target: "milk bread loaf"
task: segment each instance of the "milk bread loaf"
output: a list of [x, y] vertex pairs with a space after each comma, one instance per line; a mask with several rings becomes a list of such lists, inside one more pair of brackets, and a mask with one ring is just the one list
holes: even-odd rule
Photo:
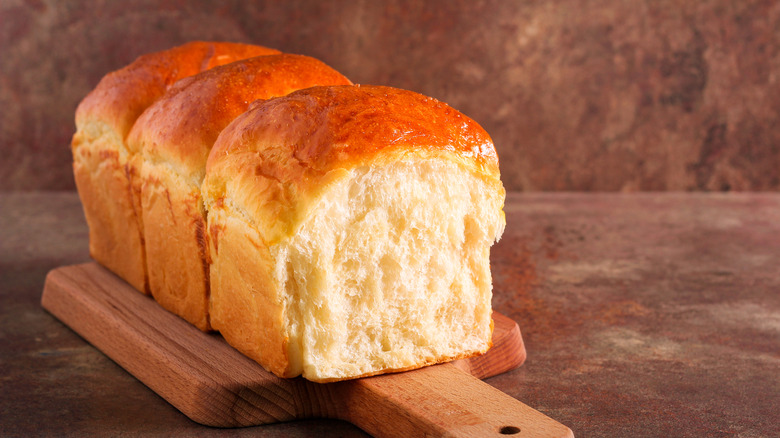
[[139, 167], [140, 151], [127, 147], [126, 137], [140, 114], [167, 91], [169, 87], [178, 80], [219, 65], [250, 57], [280, 53], [276, 50], [253, 45], [213, 42], [193, 42], [165, 51], [144, 55], [126, 67], [106, 75], [97, 86], [79, 105], [76, 114], [77, 131], [72, 141], [74, 177], [89, 227], [90, 254], [94, 259], [121, 277], [137, 289], [149, 293], [144, 256], [144, 238], [140, 198], [141, 189]]
[[230, 344], [280, 377], [302, 376], [312, 381], [325, 382], [411, 369], [483, 353], [490, 347], [492, 333], [490, 247], [503, 234], [505, 192], [500, 179], [497, 155], [491, 139], [477, 123], [442, 102], [416, 93], [387, 87], [350, 85], [310, 88], [254, 104], [221, 132], [208, 158], [202, 192], [207, 218], [211, 281], [210, 322]]
[[245, 59], [211, 69], [179, 81], [174, 85], [139, 117], [128, 136], [127, 143], [131, 150], [142, 151], [143, 164], [141, 172], [142, 189], [141, 200], [145, 239], [146, 260], [152, 297], [165, 308], [205, 331], [210, 330], [208, 313], [209, 279], [208, 249], [205, 238], [206, 216], [200, 193], [209, 153], [220, 132], [236, 117], [244, 112], [252, 101], [285, 95], [299, 89], [319, 85], [335, 85], [352, 84], [347, 78], [318, 60], [302, 55], [281, 54]]

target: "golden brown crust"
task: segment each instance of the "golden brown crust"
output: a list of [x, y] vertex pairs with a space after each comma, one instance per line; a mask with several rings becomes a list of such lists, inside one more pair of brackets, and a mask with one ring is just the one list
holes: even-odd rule
[[208, 314], [209, 281], [205, 229], [206, 218], [200, 194], [200, 184], [204, 175], [208, 155], [220, 132], [255, 100], [285, 95], [295, 90], [318, 85], [351, 83], [347, 78], [318, 60], [300, 55], [280, 54], [246, 59], [212, 69], [180, 81], [140, 116], [127, 139], [130, 150], [143, 150], [143, 170], [142, 207], [150, 288], [153, 296], [162, 306], [205, 331], [211, 329]]
[[347, 86], [315, 87], [295, 92], [284, 97], [258, 102], [222, 132], [209, 157], [203, 195], [214, 202], [230, 193], [236, 202], [252, 216], [261, 220], [257, 227], [264, 230], [264, 238], [269, 243], [292, 232], [291, 227], [300, 220], [301, 204], [318, 193], [335, 173], [383, 159], [394, 160], [406, 155], [417, 158], [442, 156], [455, 161], [485, 179], [499, 183], [498, 158], [490, 136], [476, 122], [444, 103], [414, 92], [389, 87], [353, 85]]
[[194, 42], [165, 51], [142, 56], [127, 67], [106, 75], [97, 86], [79, 105], [76, 115], [77, 132], [71, 142], [74, 159], [74, 175], [90, 230], [90, 247], [92, 257], [140, 290], [148, 293], [144, 255], [144, 237], [141, 213], [138, 156], [127, 149], [125, 138], [139, 115], [166, 91], [176, 80], [215, 66], [252, 56], [280, 53], [273, 49], [245, 44]]
[[209, 153], [220, 132], [235, 118], [246, 111], [250, 103], [256, 100], [286, 95], [296, 90], [321, 85], [341, 85], [352, 84], [348, 79], [319, 60], [302, 55], [281, 54], [251, 58], [218, 67], [178, 82], [166, 95], [149, 108], [138, 120], [128, 139], [131, 150], [143, 148], [145, 160], [164, 162], [172, 166], [184, 177], [195, 177], [202, 179]]
[[[214, 148], [213, 155], [228, 155], [237, 151], [251, 151], [270, 156], [264, 171], [271, 177], [285, 182], [299, 179], [304, 172], [324, 173], [336, 166], [366, 161], [380, 153], [393, 149], [439, 152], [448, 151], [464, 157], [485, 173], [498, 173], [498, 158], [491, 139], [485, 130], [474, 121], [443, 102], [414, 92], [390, 87], [353, 85], [347, 86], [317, 87], [293, 93], [285, 97], [257, 103], [226, 135], [226, 139]], [[269, 139], [273, 139], [277, 147], [270, 147]], [[294, 161], [298, 165], [290, 166], [289, 161]]]
[[81, 125], [91, 118], [99, 118], [111, 127], [124, 139], [141, 113], [165, 93], [167, 89], [177, 81], [214, 67], [250, 57], [278, 54], [278, 50], [253, 45], [224, 42], [209, 42], [195, 41], [164, 51], [143, 55], [127, 66], [106, 75], [92, 92], [88, 94], [78, 107], [76, 115], [77, 125]]

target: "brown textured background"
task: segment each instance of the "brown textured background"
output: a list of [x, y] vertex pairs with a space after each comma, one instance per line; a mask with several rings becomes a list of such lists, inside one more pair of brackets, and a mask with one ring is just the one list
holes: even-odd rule
[[452, 0], [380, 2], [368, 1], [321, 2], [317, 1], [261, 2], [229, 1], [37, 1], [3, 0], [0, 4], [0, 190], [73, 190], [68, 142], [74, 130], [73, 114], [78, 101], [108, 72], [126, 64], [142, 53], [164, 49], [193, 39], [245, 41], [320, 58], [356, 82], [390, 85], [414, 90], [446, 101], [481, 123], [493, 137], [499, 151], [504, 183], [509, 190], [595, 190], [618, 191], [661, 190], [776, 190], [780, 187], [780, 81], [780, 1], [708, 0], [693, 2], [665, 0], [610, 1], [606, 0], [492, 1]]

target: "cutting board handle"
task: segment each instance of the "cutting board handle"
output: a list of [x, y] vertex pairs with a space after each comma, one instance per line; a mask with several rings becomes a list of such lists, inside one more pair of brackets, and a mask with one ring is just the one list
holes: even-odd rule
[[378, 376], [356, 380], [339, 388], [341, 399], [345, 404], [337, 416], [354, 424], [376, 437], [440, 437], [574, 437], [570, 429], [497, 389], [450, 364], [442, 364], [421, 369], [414, 372]]

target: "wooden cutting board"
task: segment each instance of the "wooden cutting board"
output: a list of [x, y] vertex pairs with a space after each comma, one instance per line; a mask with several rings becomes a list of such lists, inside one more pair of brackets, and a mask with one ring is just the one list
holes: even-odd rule
[[336, 418], [348, 421], [375, 436], [460, 436], [574, 437], [568, 428], [480, 380], [521, 366], [526, 354], [519, 328], [512, 320], [494, 312], [494, 347], [485, 355], [407, 372], [319, 385], [301, 378], [281, 380], [231, 347], [217, 334], [206, 334], [158, 306], [150, 297], [141, 294], [110, 272], [94, 262], [55, 269], [47, 276], [42, 298], [43, 307], [194, 421], [208, 426], [231, 427], [257, 425], [315, 417]]

